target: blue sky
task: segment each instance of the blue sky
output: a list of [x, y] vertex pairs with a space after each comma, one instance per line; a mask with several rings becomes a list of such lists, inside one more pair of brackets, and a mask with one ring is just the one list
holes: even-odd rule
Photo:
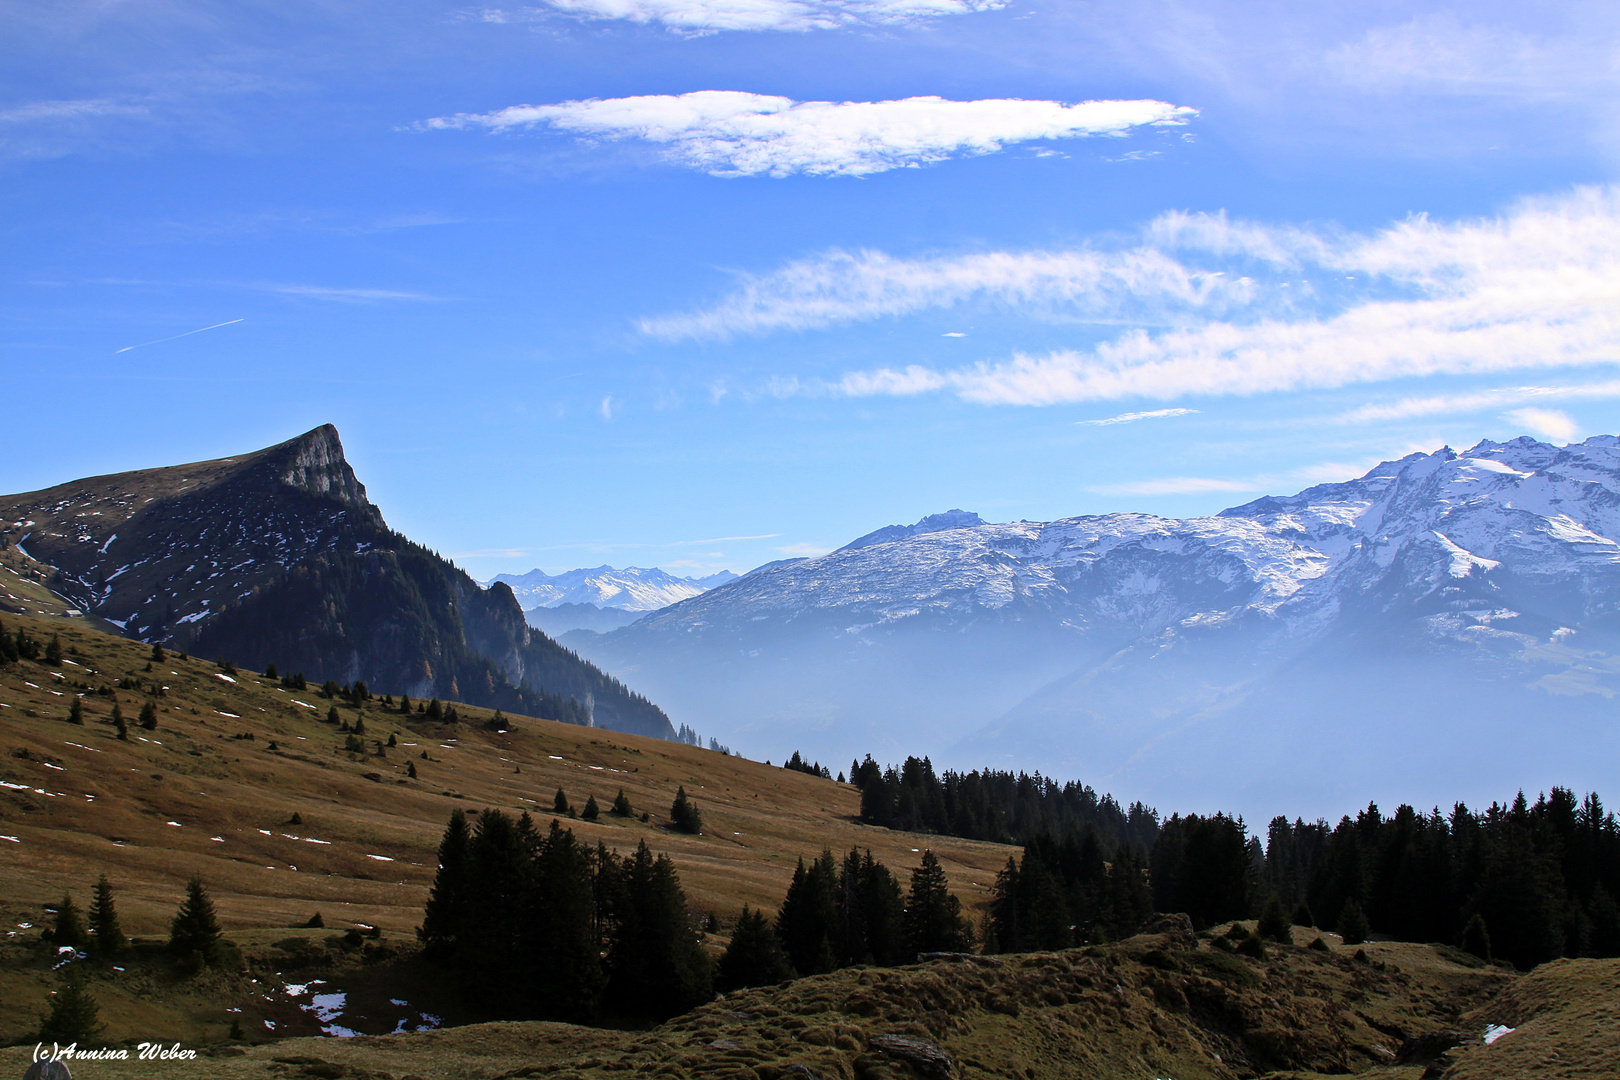
[[232, 454], [336, 422], [357, 470], [392, 524], [483, 576], [537, 566], [654, 565], [697, 574], [829, 549], [873, 528], [958, 506], [1000, 521], [1131, 509], [1186, 516], [1356, 473], [1383, 457], [1528, 433], [1561, 442], [1620, 429], [1619, 9], [1606, 3], [1322, 6], [1278, 3], [1001, 3], [996, 0], [550, 0], [468, 7], [426, 3], [5, 2], [0, 7], [8, 63], [0, 73], [0, 344], [13, 452], [0, 459], [0, 489], [23, 491], [86, 475]]

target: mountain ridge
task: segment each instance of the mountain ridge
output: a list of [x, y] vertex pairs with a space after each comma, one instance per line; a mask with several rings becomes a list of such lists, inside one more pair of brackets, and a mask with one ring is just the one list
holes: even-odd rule
[[0, 497], [0, 535], [45, 572], [52, 590], [128, 637], [235, 660], [262, 670], [269, 662], [325, 680], [361, 681], [416, 697], [442, 697], [665, 737], [675, 733], [659, 708], [526, 624], [512, 590], [502, 583], [483, 590], [459, 568], [389, 529], [345, 459], [337, 430], [326, 425], [261, 451], [205, 462], [87, 478], [33, 492]]

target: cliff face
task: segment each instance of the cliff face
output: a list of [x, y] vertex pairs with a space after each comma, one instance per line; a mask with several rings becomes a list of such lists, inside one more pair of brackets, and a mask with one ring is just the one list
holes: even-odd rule
[[269, 662], [318, 680], [365, 681], [379, 691], [435, 696], [583, 723], [593, 711], [602, 725], [657, 736], [674, 735], [662, 711], [527, 626], [511, 590], [503, 585], [486, 592], [455, 566], [390, 531], [346, 460], [337, 430], [328, 425], [256, 453], [188, 465], [89, 478], [33, 493], [0, 497], [0, 529], [49, 571], [52, 590], [133, 637], [261, 668]]

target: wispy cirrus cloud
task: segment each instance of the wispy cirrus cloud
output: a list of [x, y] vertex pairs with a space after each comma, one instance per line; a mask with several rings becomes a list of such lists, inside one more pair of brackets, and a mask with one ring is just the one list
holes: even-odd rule
[[594, 20], [623, 20], [635, 23], [661, 25], [673, 31], [690, 34], [706, 34], [727, 31], [811, 31], [863, 25], [886, 25], [915, 23], [935, 18], [993, 10], [1006, 6], [1007, 0], [547, 0], [546, 6], [506, 9], [488, 8], [472, 11], [471, 16], [490, 22], [524, 22], [559, 14]]
[[1127, 312], [1160, 319], [1170, 310], [1220, 310], [1254, 301], [1251, 280], [1188, 266], [1162, 250], [1140, 247], [1123, 251], [990, 252], [958, 256], [904, 259], [876, 251], [845, 252], [837, 250], [794, 262], [763, 276], [743, 278], [732, 294], [707, 311], [641, 319], [639, 329], [660, 338], [729, 338], [735, 335], [809, 329], [903, 315], [974, 301], [1115, 319]]
[[489, 113], [432, 118], [416, 126], [427, 130], [481, 129], [496, 133], [543, 127], [591, 139], [639, 140], [663, 147], [668, 160], [719, 176], [863, 176], [903, 167], [917, 167], [954, 157], [990, 154], [1018, 142], [1098, 136], [1118, 136], [1140, 127], [1184, 125], [1197, 110], [1154, 100], [1063, 102], [1015, 99], [951, 100], [931, 96], [872, 102], [796, 101], [790, 98], [737, 91], [707, 90], [678, 95], [656, 95], [515, 106]]
[[[1182, 324], [1156, 334], [1140, 328], [1088, 348], [1059, 350], [943, 369], [920, 365], [851, 372], [825, 389], [848, 396], [901, 396], [943, 391], [983, 404], [1040, 405], [1131, 398], [1166, 399], [1326, 388], [1412, 377], [1525, 371], [1620, 363], [1620, 188], [1588, 187], [1557, 197], [1528, 200], [1496, 218], [1444, 223], [1419, 215], [1371, 234], [1335, 235], [1228, 222], [1219, 217], [1190, 215], [1165, 234], [1180, 236], [1186, 280], [1219, 264], [1192, 261], [1201, 253], [1219, 252], [1235, 270], [1246, 262], [1290, 262], [1309, 275], [1335, 281], [1335, 287], [1280, 307], [1273, 295], [1281, 289], [1257, 290], [1254, 304], [1225, 318], [1192, 311]], [[948, 305], [969, 287], [955, 281], [908, 295], [902, 285], [914, 269], [907, 265], [899, 286], [882, 275], [857, 286], [829, 285], [823, 291], [851, 293], [835, 311], [845, 319]], [[726, 302], [767, 324], [779, 303], [754, 304], [744, 291]], [[1078, 305], [1105, 304], [1101, 289], [1080, 295]], [[974, 289], [993, 290], [993, 279], [981, 274]], [[1176, 280], [1176, 270], [1158, 271], [1163, 280]], [[723, 318], [726, 304], [704, 315]]]
[[1196, 409], [1180, 407], [1146, 411], [1130, 412], [1102, 419], [1076, 421], [1078, 426], [1109, 426], [1135, 422], [1146, 419], [1167, 418], [1195, 414], [1200, 411]]
[[1532, 407], [1526, 407], [1509, 412], [1506, 417], [1521, 428], [1551, 439], [1567, 441], [1574, 439], [1580, 429], [1578, 424], [1563, 411]]
[[1388, 402], [1370, 403], [1335, 417], [1339, 422], [1353, 424], [1402, 420], [1424, 416], [1468, 414], [1496, 410], [1524, 402], [1620, 398], [1620, 381], [1606, 381], [1597, 383], [1557, 386], [1530, 386], [1510, 387], [1454, 394], [1411, 396]]
[[1152, 496], [1201, 494], [1221, 492], [1247, 492], [1264, 490], [1259, 484], [1249, 481], [1194, 477], [1172, 477], [1093, 486], [1087, 489], [1098, 494], [1123, 495], [1143, 495]]

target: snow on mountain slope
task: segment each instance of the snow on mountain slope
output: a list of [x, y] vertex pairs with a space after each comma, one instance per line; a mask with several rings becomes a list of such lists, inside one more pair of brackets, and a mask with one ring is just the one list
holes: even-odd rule
[[[1597, 722], [1620, 683], [1620, 439], [1603, 435], [1562, 449], [1526, 438], [1387, 461], [1356, 480], [1254, 501], [1210, 517], [1177, 520], [1134, 513], [942, 528], [881, 530], [830, 554], [757, 571], [725, 587], [683, 601], [581, 647], [595, 661], [648, 687], [679, 721], [688, 710], [723, 738], [769, 757], [797, 748], [829, 759], [867, 752], [930, 753], [956, 764], [1070, 762], [1094, 774], [1151, 785], [1162, 775], [1194, 776], [1188, 732], [1269, 731], [1291, 716], [1294, 727], [1341, 731], [1354, 724], [1357, 700], [1393, 716], [1418, 709], [1434, 730], [1486, 732], [1556, 714], [1574, 724]], [[1611, 734], [1601, 745], [1604, 761], [1620, 765]]]
[[723, 583], [736, 577], [728, 571], [702, 579], [677, 577], [657, 568], [615, 568], [604, 565], [596, 568], [578, 569], [550, 576], [538, 568], [523, 575], [501, 574], [482, 584], [486, 586], [497, 581], [509, 584], [524, 609], [539, 607], [553, 608], [563, 604], [592, 604], [599, 608], [610, 608], [639, 612], [652, 611], [700, 594], [713, 586], [705, 582]]

